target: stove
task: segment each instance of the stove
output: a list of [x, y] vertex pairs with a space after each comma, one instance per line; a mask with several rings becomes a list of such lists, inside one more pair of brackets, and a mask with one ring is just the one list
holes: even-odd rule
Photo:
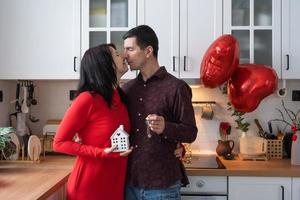
[[[199, 200], [201, 199], [206, 200], [228, 200], [228, 176], [190, 176], [188, 177], [190, 184], [184, 187], [181, 187], [181, 200]], [[189, 169], [225, 169], [224, 166], [216, 155], [192, 155], [191, 160], [190, 158], [191, 163], [184, 163], [185, 167]]]
[[192, 155], [190, 163], [184, 163], [184, 165], [186, 168], [195, 169], [225, 169], [225, 166], [224, 166], [216, 155]]

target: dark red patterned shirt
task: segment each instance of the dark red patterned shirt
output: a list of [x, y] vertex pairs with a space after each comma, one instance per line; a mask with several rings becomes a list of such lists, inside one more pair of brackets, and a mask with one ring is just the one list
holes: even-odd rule
[[[170, 186], [182, 178], [179, 159], [175, 157], [174, 152], [177, 142], [183, 142], [188, 143], [192, 142], [196, 139], [197, 129], [195, 121], [194, 112], [191, 101], [192, 96], [191, 89], [185, 82], [173, 76], [166, 71], [162, 66], [154, 75], [145, 82], [140, 73], [137, 78], [130, 81], [122, 87], [128, 99], [128, 109], [131, 121], [132, 132], [130, 136], [131, 138], [131, 144], [134, 148], [129, 157], [127, 175], [127, 185], [147, 188], [165, 188]], [[150, 114], [156, 114], [165, 117], [165, 129], [162, 135], [158, 135], [152, 132], [152, 137], [148, 139], [146, 130], [145, 118]]]

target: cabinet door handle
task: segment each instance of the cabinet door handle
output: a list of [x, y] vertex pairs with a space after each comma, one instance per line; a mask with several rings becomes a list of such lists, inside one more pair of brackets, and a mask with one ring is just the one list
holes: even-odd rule
[[175, 72], [175, 56], [173, 56], [173, 72]]
[[284, 200], [284, 186], [279, 186], [281, 187], [282, 195], [282, 200]]
[[186, 69], [186, 56], [184, 56], [184, 71], [188, 71]]
[[289, 55], [288, 54], [286, 55], [287, 59], [287, 66], [286, 70], [289, 70]]
[[73, 62], [73, 68], [74, 72], [77, 72], [76, 65], [76, 61], [77, 57], [75, 56], [74, 55]]

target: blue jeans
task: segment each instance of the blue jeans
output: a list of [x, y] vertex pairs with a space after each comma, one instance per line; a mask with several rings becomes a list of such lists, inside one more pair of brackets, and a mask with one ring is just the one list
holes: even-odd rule
[[168, 188], [164, 189], [148, 189], [137, 187], [126, 186], [126, 200], [179, 200], [181, 199], [180, 194], [181, 181], [177, 181], [176, 183]]

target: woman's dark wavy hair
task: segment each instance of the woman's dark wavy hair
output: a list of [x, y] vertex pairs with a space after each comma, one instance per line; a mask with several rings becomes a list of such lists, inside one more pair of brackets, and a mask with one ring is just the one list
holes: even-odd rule
[[92, 94], [96, 93], [101, 95], [105, 100], [108, 106], [108, 107], [112, 107], [112, 100], [114, 89], [117, 87], [121, 97], [121, 101], [125, 102], [124, 98], [124, 94], [118, 86], [116, 72], [116, 65], [113, 60], [112, 53], [111, 55], [110, 47], [116, 49], [116, 46], [113, 44], [102, 44], [95, 47], [88, 49], [85, 53], [81, 61], [80, 73], [80, 77], [77, 91], [77, 95], [83, 92], [88, 91]]

